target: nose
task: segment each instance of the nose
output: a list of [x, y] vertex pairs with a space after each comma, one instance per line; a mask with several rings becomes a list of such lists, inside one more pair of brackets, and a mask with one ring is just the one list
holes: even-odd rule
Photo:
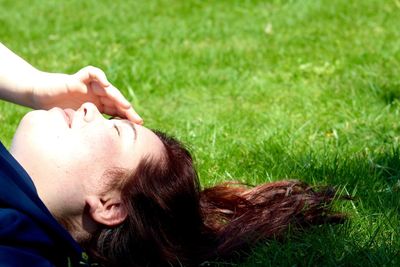
[[92, 103], [87, 102], [87, 103], [82, 104], [80, 108], [77, 110], [83, 114], [83, 120], [86, 122], [90, 122], [99, 118], [103, 116], [101, 114], [99, 111], [96, 106]]

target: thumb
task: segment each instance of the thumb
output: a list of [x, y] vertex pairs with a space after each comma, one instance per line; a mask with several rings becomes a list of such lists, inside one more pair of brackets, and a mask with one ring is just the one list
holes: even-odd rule
[[85, 67], [79, 71], [78, 71], [77, 75], [81, 77], [84, 82], [97, 81], [101, 87], [106, 87], [110, 86], [110, 82], [108, 81], [106, 76], [104, 72], [100, 69], [96, 67], [90, 66], [86, 66], [88, 67]]

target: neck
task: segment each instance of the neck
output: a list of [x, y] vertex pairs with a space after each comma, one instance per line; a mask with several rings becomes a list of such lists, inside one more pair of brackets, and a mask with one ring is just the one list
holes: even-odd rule
[[75, 241], [76, 241], [80, 244], [82, 244], [90, 240], [91, 237], [93, 233], [97, 230], [98, 226], [91, 220], [84, 215], [79, 218], [80, 217], [71, 218], [59, 217], [55, 216], [56, 220], [68, 231]]

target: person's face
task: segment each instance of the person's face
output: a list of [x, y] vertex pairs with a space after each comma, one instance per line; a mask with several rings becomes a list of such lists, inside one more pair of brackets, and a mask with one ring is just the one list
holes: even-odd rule
[[[29, 112], [21, 121], [12, 142], [11, 152], [32, 177], [34, 181], [60, 183], [62, 189], [69, 190], [75, 187], [77, 195], [81, 189], [87, 191], [90, 186], [94, 188], [102, 186], [99, 180], [107, 170], [118, 168], [126, 170], [133, 170], [142, 158], [146, 156], [158, 158], [162, 152], [163, 145], [157, 136], [147, 128], [130, 122], [126, 120], [116, 119], [107, 120], [99, 112], [95, 105], [86, 102], [76, 111], [69, 109], [65, 110], [54, 108], [48, 111], [41, 110]], [[77, 185], [85, 187], [76, 190]]]

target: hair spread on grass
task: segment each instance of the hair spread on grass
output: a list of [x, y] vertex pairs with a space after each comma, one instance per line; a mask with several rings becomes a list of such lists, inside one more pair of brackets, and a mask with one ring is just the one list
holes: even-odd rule
[[176, 140], [159, 132], [155, 132], [165, 145], [164, 161], [155, 161], [148, 158], [143, 160], [122, 188], [122, 195], [129, 214], [125, 222], [114, 228], [104, 228], [98, 231], [85, 246], [96, 261], [105, 266], [196, 266], [207, 260], [218, 259], [228, 259], [235, 252], [246, 249], [262, 240], [281, 237], [290, 228], [303, 228], [311, 225], [343, 222], [344, 215], [332, 212], [330, 205], [335, 196], [335, 191], [330, 188], [323, 188], [316, 190], [304, 183], [294, 180], [287, 180], [263, 184], [255, 187], [250, 187], [236, 182], [226, 183], [201, 190], [190, 152]]

